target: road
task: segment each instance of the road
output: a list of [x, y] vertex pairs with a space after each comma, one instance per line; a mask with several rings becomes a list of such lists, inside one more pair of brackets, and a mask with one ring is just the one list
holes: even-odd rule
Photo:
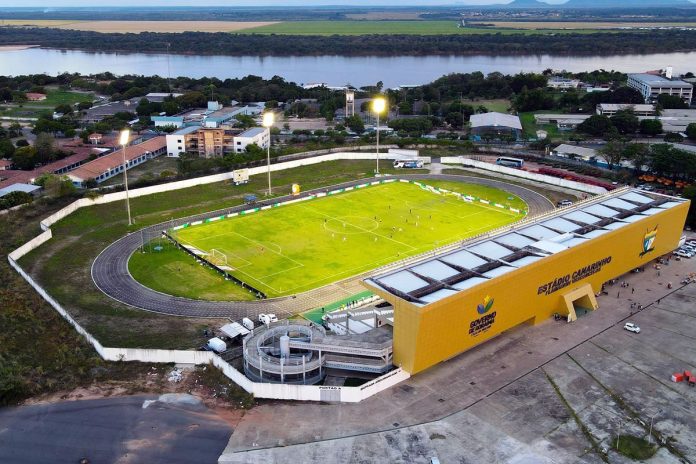
[[78, 463], [80, 459], [87, 458], [93, 464], [103, 463], [136, 464], [216, 463], [232, 432], [229, 425], [197, 401], [186, 401], [193, 398], [188, 395], [178, 396], [176, 403], [154, 402], [144, 408], [145, 402], [155, 400], [158, 396], [140, 395], [17, 407], [0, 409], [0, 462], [9, 464]]

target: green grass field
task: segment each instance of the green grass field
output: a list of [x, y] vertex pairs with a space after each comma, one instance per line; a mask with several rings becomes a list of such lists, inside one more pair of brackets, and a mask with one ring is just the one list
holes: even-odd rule
[[[176, 237], [180, 242], [210, 253], [214, 249], [226, 256], [227, 265], [233, 268], [232, 274], [272, 297], [299, 293], [337, 281], [419, 253], [517, 221], [522, 215], [490, 206], [466, 202], [454, 196], [437, 194], [412, 184], [395, 182], [361, 189], [201, 225], [177, 230]], [[522, 209], [525, 204], [518, 198], [496, 189], [453, 182], [432, 182], [433, 186], [468, 194]], [[160, 272], [170, 275], [171, 269], [159, 266]]]
[[72, 105], [76, 103], [85, 102], [90, 102], [94, 100], [94, 95], [91, 93], [86, 93], [47, 89], [47, 96], [46, 100], [35, 102], [25, 102], [20, 106], [16, 104], [0, 107], [0, 116], [11, 117], [38, 117], [41, 113], [46, 112], [52, 113], [55, 107], [62, 104], [68, 104]]
[[268, 34], [291, 35], [358, 35], [373, 34], [388, 35], [393, 34], [428, 35], [467, 34], [473, 35], [482, 34], [548, 34], [589, 33], [602, 32], [596, 29], [578, 29], [574, 30], [558, 29], [527, 29], [458, 27], [457, 22], [452, 20], [414, 21], [377, 21], [373, 20], [351, 21], [341, 21], [321, 20], [319, 21], [290, 21], [240, 30], [233, 32], [240, 34]]

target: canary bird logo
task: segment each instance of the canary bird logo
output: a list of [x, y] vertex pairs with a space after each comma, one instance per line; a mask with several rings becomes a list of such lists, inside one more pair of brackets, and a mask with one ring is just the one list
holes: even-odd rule
[[654, 245], [657, 233], [657, 226], [651, 231], [647, 231], [643, 238], [642, 249], [640, 256], [642, 256], [654, 250]]

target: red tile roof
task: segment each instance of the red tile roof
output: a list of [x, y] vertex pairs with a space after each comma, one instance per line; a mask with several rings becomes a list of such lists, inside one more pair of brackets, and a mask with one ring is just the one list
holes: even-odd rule
[[[70, 172], [69, 176], [83, 181], [92, 178], [96, 178], [102, 174], [123, 164], [123, 155], [122, 150], [117, 150], [112, 153], [87, 163]], [[166, 147], [166, 138], [163, 136], [159, 136], [139, 144], [130, 146], [126, 148], [126, 159], [129, 161], [137, 158], [147, 152], [154, 152], [162, 149]]]

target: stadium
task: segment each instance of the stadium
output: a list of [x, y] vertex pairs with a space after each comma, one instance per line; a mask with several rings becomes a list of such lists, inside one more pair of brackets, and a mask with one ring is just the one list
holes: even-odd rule
[[[604, 289], [605, 283], [669, 253], [680, 244], [689, 201], [626, 187], [557, 210], [540, 194], [515, 185], [483, 178], [456, 183], [451, 176], [430, 174], [369, 179], [306, 192], [294, 188], [292, 195], [163, 223], [125, 237], [108, 247], [94, 262], [92, 272], [95, 283], [110, 297], [143, 309], [167, 314], [256, 319], [260, 313], [277, 313], [282, 320], [245, 331], [235, 322], [223, 332], [233, 339], [242, 334], [243, 371], [250, 380], [262, 383], [321, 384], [328, 374], [366, 379], [386, 375], [397, 367], [411, 375], [426, 370], [514, 327], [544, 322], [553, 317], [571, 322], [598, 308], [596, 296]], [[128, 270], [128, 257], [153, 254], [151, 243], [163, 244], [215, 274], [231, 288], [242, 289], [247, 297], [230, 301], [214, 301], [162, 294], [137, 282]], [[163, 278], [172, 270], [162, 268]]]

